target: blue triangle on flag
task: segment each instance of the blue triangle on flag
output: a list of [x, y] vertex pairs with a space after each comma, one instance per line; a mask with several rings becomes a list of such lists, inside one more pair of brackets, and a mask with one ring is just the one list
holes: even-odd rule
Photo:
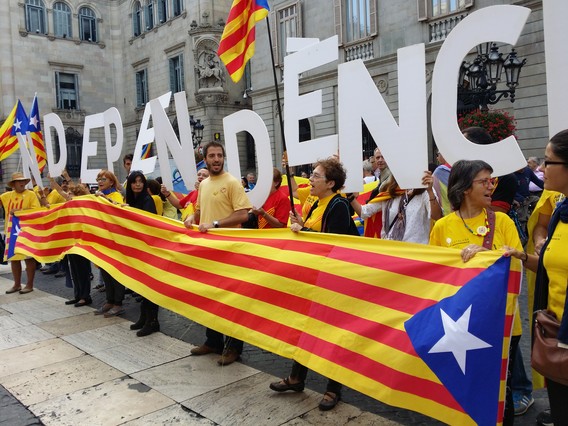
[[491, 266], [464, 285], [457, 293], [421, 311], [405, 322], [405, 329], [417, 353], [439, 379], [465, 411], [478, 424], [493, 424], [497, 422], [505, 320], [510, 262], [510, 258], [501, 257]]
[[15, 215], [12, 215], [10, 232], [9, 241], [7, 252], [7, 260], [14, 256], [15, 252], [16, 241], [20, 231], [21, 230], [19, 222], [20, 222], [19, 217]]

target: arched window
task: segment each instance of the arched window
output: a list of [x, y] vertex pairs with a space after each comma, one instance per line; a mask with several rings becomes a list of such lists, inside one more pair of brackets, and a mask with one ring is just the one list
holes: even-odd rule
[[135, 37], [139, 36], [142, 32], [142, 9], [140, 4], [141, 3], [137, 1], [134, 5], [133, 12], [132, 17], [133, 15], [133, 33], [134, 37]]
[[53, 23], [54, 35], [57, 37], [72, 37], [72, 24], [71, 11], [68, 5], [62, 2], [56, 2], [53, 6]]
[[82, 7], [79, 11], [79, 26], [80, 36], [81, 40], [92, 42], [97, 42], [97, 27], [96, 16], [93, 10], [87, 7]]
[[146, 7], [146, 30], [151, 30], [154, 26], [154, 1], [152, 0], [148, 0], [148, 3]]
[[167, 19], [168, 15], [167, 14], [167, 8], [168, 0], [158, 0], [158, 17], [159, 23], [164, 23]]
[[45, 17], [46, 15], [45, 3], [41, 0], [26, 0], [25, 5], [26, 28], [28, 32], [34, 32], [43, 34], [47, 34]]

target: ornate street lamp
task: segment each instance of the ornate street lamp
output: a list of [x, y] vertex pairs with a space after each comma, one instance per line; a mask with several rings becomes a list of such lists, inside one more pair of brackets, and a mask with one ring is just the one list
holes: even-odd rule
[[[477, 46], [477, 56], [472, 63], [463, 62], [460, 68], [458, 86], [458, 111], [464, 111], [479, 108], [483, 111], [488, 111], [488, 105], [494, 105], [503, 98], [509, 98], [511, 102], [515, 102], [515, 91], [518, 84], [521, 68], [526, 64], [526, 59], [520, 60], [514, 48], [504, 60], [496, 43], [487, 42]], [[505, 72], [507, 89], [498, 89], [498, 83], [500, 82], [503, 68]]]
[[191, 132], [192, 136], [193, 148], [195, 149], [200, 145], [203, 138], [203, 131], [205, 126], [202, 124], [200, 119], [194, 119], [193, 115], [190, 115], [189, 121], [190, 119]]

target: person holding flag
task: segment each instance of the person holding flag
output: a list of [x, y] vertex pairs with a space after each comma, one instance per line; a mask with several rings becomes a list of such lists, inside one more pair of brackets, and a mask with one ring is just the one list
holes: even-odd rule
[[[14, 172], [8, 185], [13, 190], [4, 193], [0, 195], [0, 199], [5, 211], [5, 234], [9, 236], [12, 229], [12, 220], [13, 214], [17, 211], [35, 208], [39, 208], [40, 204], [36, 195], [33, 191], [26, 189], [26, 185], [30, 182], [30, 178], [26, 178], [21, 172]], [[11, 268], [14, 280], [14, 285], [6, 291], [6, 294], [18, 293], [23, 294], [32, 292], [34, 287], [34, 279], [36, 267], [36, 261], [32, 258], [25, 258], [24, 260], [26, 265], [27, 283], [23, 289], [21, 284], [22, 272], [21, 259], [12, 259], [10, 261]]]

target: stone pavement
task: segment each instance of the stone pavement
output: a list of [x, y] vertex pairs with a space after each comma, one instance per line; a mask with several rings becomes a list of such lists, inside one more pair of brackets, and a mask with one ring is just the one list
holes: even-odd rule
[[268, 389], [268, 384], [276, 377], [241, 363], [219, 368], [214, 355], [196, 357], [188, 356], [192, 345], [159, 332], [140, 339], [128, 327], [132, 323], [125, 318], [93, 316], [93, 308], [66, 306], [63, 298], [37, 289], [28, 295], [4, 294], [13, 282], [4, 276], [0, 276], [0, 385], [0, 423], [12, 425], [44, 424], [49, 425], [147, 425], [177, 423], [185, 425], [269, 425], [333, 424], [386, 425], [395, 423], [342, 402], [333, 412], [322, 413], [317, 407], [321, 395], [309, 390], [301, 393], [277, 394]]
[[[12, 284], [9, 266], [0, 266], [0, 405], [0, 423], [12, 426], [41, 424], [74, 425], [88, 423], [94, 425], [142, 424], [225, 425], [316, 425], [320, 424], [389, 425], [435, 425], [440, 423], [419, 414], [387, 405], [352, 390], [345, 388], [342, 401], [333, 412], [324, 413], [316, 409], [326, 382], [320, 375], [310, 372], [304, 393], [275, 394], [268, 389], [268, 383], [289, 373], [290, 361], [246, 344], [241, 362], [221, 368], [216, 363], [217, 356], [188, 357], [190, 349], [204, 340], [204, 328], [183, 317], [164, 309], [160, 310], [161, 333], [138, 339], [128, 326], [138, 318], [139, 304], [129, 295], [125, 301], [126, 314], [121, 318], [106, 319], [93, 315], [93, 307], [64, 306], [64, 300], [72, 297], [72, 290], [64, 286], [64, 279], [36, 272], [36, 291], [27, 295], [3, 294]], [[546, 392], [535, 392], [536, 402], [526, 415], [515, 418], [516, 425], [534, 425], [537, 413], [547, 407]], [[93, 290], [94, 308], [104, 303], [104, 294]], [[528, 338], [521, 340], [526, 363], [529, 353]]]

